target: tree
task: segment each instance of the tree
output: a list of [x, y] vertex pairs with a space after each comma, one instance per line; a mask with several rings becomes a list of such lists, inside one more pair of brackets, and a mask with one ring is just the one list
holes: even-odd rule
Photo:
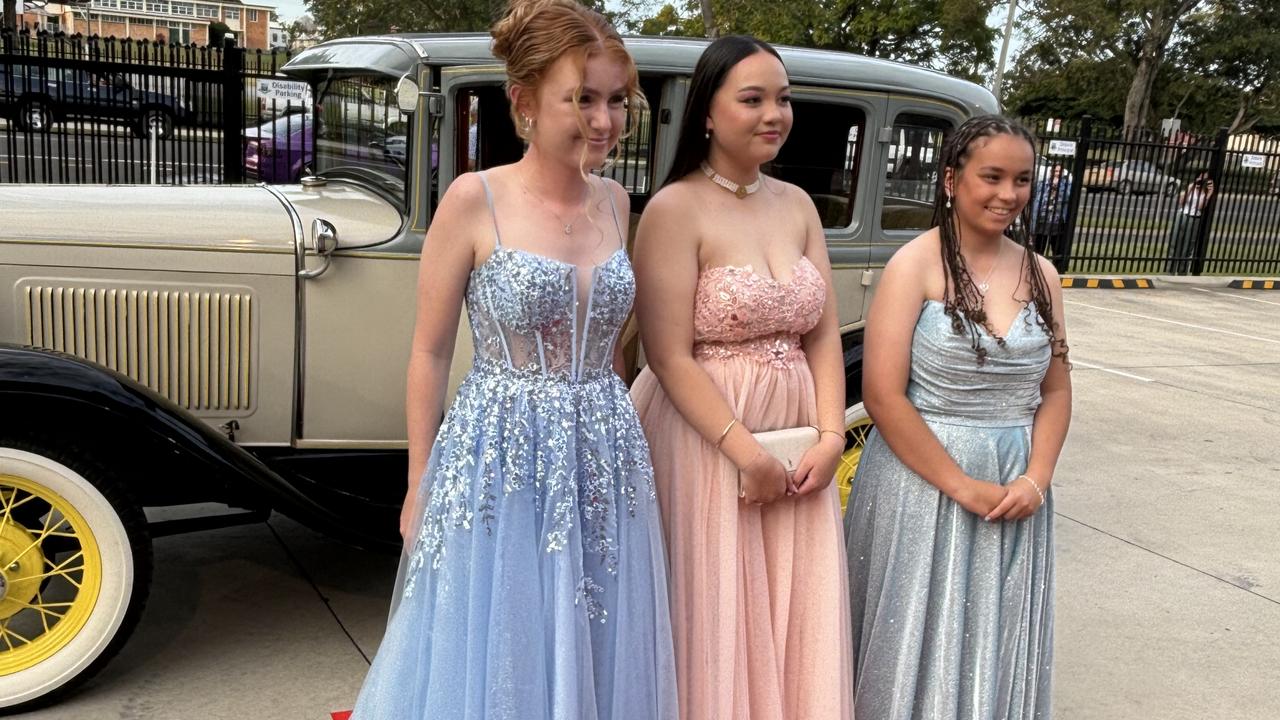
[[208, 36], [208, 44], [211, 46], [221, 46], [226, 36], [234, 31], [228, 25], [221, 21], [213, 21], [209, 23]]
[[1280, 5], [1273, 0], [1215, 0], [1208, 8], [1193, 17], [1180, 48], [1182, 61], [1188, 72], [1234, 100], [1233, 112], [1228, 125], [1230, 133], [1244, 132], [1277, 113], [1280, 102]]
[[3, 19], [0, 23], [0, 30], [11, 31], [16, 30], [16, 8], [17, 0], [3, 0]]
[[629, 29], [646, 34], [698, 34], [710, 37], [722, 34], [747, 33], [774, 43], [841, 50], [924, 65], [974, 79], [993, 62], [996, 31], [986, 26], [986, 18], [997, 0], [792, 0], [783, 4], [769, 0], [682, 0], [678, 5], [666, 4], [654, 15], [645, 18], [643, 0], [623, 0], [622, 5], [632, 21]]
[[1042, 69], [1059, 69], [1072, 61], [1085, 60], [1100, 62], [1115, 58], [1126, 60], [1130, 70], [1130, 80], [1124, 106], [1124, 127], [1132, 129], [1148, 126], [1152, 101], [1152, 92], [1172, 37], [1188, 15], [1203, 0], [1043, 0], [1029, 6], [1024, 13], [1023, 28], [1038, 39], [1024, 56], [1040, 63]]
[[354, 2], [343, 0], [307, 0], [306, 6], [326, 37], [340, 37], [384, 33], [394, 26], [404, 31], [443, 32], [482, 31], [488, 29], [505, 8], [503, 0], [434, 0], [427, 2], [416, 0], [365, 0]]

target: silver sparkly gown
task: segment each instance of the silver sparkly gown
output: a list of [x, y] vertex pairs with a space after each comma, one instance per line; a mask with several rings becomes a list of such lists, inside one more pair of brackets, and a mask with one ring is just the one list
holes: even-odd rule
[[[1053, 618], [1053, 494], [1036, 514], [1021, 521], [988, 523], [966, 510], [907, 468], [874, 430], [861, 457], [844, 519], [849, 564], [855, 670], [855, 716], [861, 720], [1049, 720]], [[913, 334], [908, 397], [953, 459], [972, 477], [1008, 484], [1026, 470], [1031, 444], [1031, 427], [1051, 353], [1047, 337], [1037, 324], [1034, 306], [1027, 306], [1012, 323], [1002, 347], [984, 332], [980, 338], [990, 355], [980, 368], [966, 334], [955, 334], [941, 302], [926, 301]]]
[[[352, 720], [666, 720], [677, 716], [674, 666], [661, 529], [648, 447], [624, 384], [612, 369], [614, 343], [634, 299], [634, 276], [623, 250], [591, 270], [503, 245], [499, 235], [494, 253], [471, 274], [466, 299], [476, 359], [437, 435], [421, 485], [416, 537], [403, 561], [392, 615], [355, 707]], [[589, 283], [578, 284], [579, 272], [590, 272]]]

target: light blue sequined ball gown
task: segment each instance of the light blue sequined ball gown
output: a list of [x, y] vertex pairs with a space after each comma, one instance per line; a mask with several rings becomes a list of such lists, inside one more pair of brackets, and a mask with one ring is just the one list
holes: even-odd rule
[[[855, 717], [866, 720], [1049, 720], [1053, 614], [1053, 495], [1047, 491], [1045, 505], [1025, 520], [989, 523], [969, 512], [905, 466], [874, 430], [861, 457], [845, 516], [855, 662]], [[913, 335], [907, 396], [950, 456], [971, 477], [1007, 485], [1027, 469], [1034, 415], [1040, 403], [1040, 386], [1051, 360], [1050, 342], [1038, 323], [1034, 304], [1023, 308], [1000, 343], [981, 329], [979, 337], [989, 356], [980, 367], [967, 334], [956, 334], [941, 302], [925, 301]]]
[[[504, 245], [499, 234], [494, 252], [470, 277], [466, 298], [476, 359], [439, 431], [421, 485], [428, 496], [397, 585], [398, 602], [358, 700], [352, 720], [663, 720], [676, 717], [676, 691], [662, 539], [648, 448], [624, 384], [611, 368], [615, 342], [634, 297], [634, 275], [621, 248], [596, 268], [583, 268]], [[488, 182], [481, 174], [491, 214], [494, 206]]]

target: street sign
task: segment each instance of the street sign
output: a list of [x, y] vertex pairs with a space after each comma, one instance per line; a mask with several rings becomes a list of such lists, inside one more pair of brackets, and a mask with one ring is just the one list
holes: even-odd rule
[[1076, 141], [1060, 140], [1050, 140], [1048, 154], [1052, 156], [1074, 156], [1076, 153]]
[[290, 104], [310, 105], [312, 101], [310, 86], [306, 83], [295, 81], [264, 78], [258, 81], [257, 92], [259, 99], [284, 101]]
[[1242, 157], [1242, 167], [1249, 168], [1266, 168], [1266, 156], [1258, 154], [1244, 154]]

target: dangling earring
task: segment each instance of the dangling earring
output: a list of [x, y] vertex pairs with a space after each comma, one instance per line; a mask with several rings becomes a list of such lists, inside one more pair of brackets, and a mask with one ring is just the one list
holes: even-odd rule
[[705, 139], [709, 140], [711, 136], [711, 130], [707, 129], [704, 134]]
[[950, 210], [952, 208], [951, 197], [952, 196], [948, 195], [947, 196], [945, 204], [946, 209]]

